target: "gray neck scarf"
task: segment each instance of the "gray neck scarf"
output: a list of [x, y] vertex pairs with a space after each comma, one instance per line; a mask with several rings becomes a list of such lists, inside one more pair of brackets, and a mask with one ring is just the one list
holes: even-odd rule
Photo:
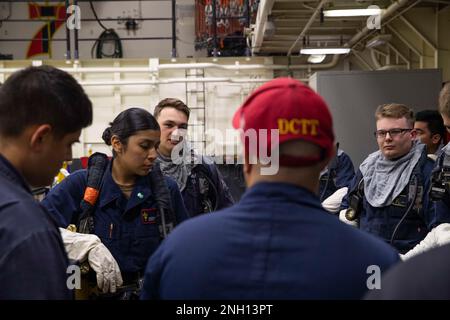
[[168, 176], [175, 180], [181, 192], [185, 189], [187, 182], [188, 178], [191, 174], [192, 170], [196, 164], [201, 163], [201, 156], [197, 155], [191, 147], [185, 142], [181, 150], [180, 157], [175, 164], [170, 157], [166, 157], [158, 153], [158, 157], [156, 160], [160, 165], [161, 170], [163, 174]]
[[409, 183], [412, 172], [422, 155], [426, 147], [424, 144], [414, 141], [410, 152], [404, 156], [396, 160], [388, 160], [382, 155], [381, 151], [377, 151], [369, 155], [360, 166], [360, 170], [363, 176], [364, 182], [364, 193], [365, 197], [371, 206], [376, 207], [382, 207], [390, 205], [394, 199], [398, 196]]
[[439, 144], [438, 148], [434, 154], [434, 155], [438, 156], [446, 146], [445, 147], [443, 143], [441, 140], [440, 146]]
[[163, 156], [164, 155], [159, 154], [156, 161], [160, 163], [160, 167], [163, 174], [168, 176], [175, 180], [181, 192], [185, 189], [188, 177], [190, 174], [190, 169], [186, 166], [182, 164], [178, 165], [172, 162], [171, 158]]
[[450, 156], [450, 143], [448, 143], [448, 144], [444, 146], [441, 150], [441, 152], [445, 152], [446, 155]]

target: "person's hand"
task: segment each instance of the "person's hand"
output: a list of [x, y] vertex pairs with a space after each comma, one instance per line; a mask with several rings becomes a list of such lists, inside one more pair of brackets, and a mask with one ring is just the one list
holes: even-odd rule
[[98, 287], [102, 290], [103, 293], [111, 292], [112, 293], [116, 292], [117, 287], [121, 286], [123, 282], [121, 274], [120, 269], [116, 261], [108, 249], [101, 243], [100, 243], [90, 250], [88, 256], [88, 260], [89, 264], [96, 273], [97, 283]]
[[348, 209], [344, 209], [339, 212], [339, 219], [343, 222], [349, 225], [356, 227], [358, 227], [358, 220], [351, 221], [347, 219], [345, 215], [347, 210]]
[[87, 259], [90, 266], [96, 273], [98, 287], [105, 293], [109, 292], [114, 293], [117, 287], [122, 285], [123, 281], [121, 276], [120, 269], [116, 261], [108, 249], [103, 245], [101, 241], [96, 235], [90, 234], [85, 234], [73, 232], [63, 228], [59, 228], [67, 254], [69, 259], [77, 261], [81, 263]]
[[338, 213], [342, 200], [347, 193], [348, 189], [347, 187], [344, 187], [337, 190], [331, 195], [322, 202], [322, 204], [323, 208], [331, 213]]
[[450, 242], [450, 223], [442, 223], [431, 230], [422, 241], [413, 248], [406, 253], [400, 256], [402, 260], [405, 260], [429, 250], [433, 248], [442, 246]]

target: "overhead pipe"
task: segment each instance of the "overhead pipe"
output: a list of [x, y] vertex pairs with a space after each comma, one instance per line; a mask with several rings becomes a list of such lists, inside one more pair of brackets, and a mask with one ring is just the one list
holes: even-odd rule
[[379, 62], [377, 56], [376, 58], [376, 54], [375, 50], [371, 49], [370, 50], [371, 58], [374, 65], [376, 69], [381, 69], [381, 64]]
[[[45, 41], [50, 41], [50, 40], [54, 42], [57, 41], [66, 41], [66, 39], [64, 38], [52, 38], [54, 39], [46, 38], [35, 38], [31, 39], [23, 38], [9, 38], [7, 39], [0, 39], [0, 42], [26, 42], [34, 40]], [[121, 37], [120, 39], [123, 41], [130, 40], [172, 40], [172, 37]], [[99, 39], [97, 38], [80, 38], [79, 41], [96, 41]]]
[[321, 0], [321, 1], [311, 16], [309, 20], [297, 38], [288, 51], [287, 56], [291, 56], [292, 52], [292, 51], [300, 39], [304, 37], [312, 24], [313, 24], [317, 16], [321, 11], [323, 7], [329, 0]]
[[[396, 11], [407, 5], [410, 0], [398, 0], [391, 4], [381, 15], [381, 20], [380, 24], [383, 20], [386, 20], [396, 13]], [[344, 45], [348, 47], [352, 48], [363, 39], [363, 37], [370, 33], [372, 30], [370, 29], [366, 26]], [[419, 0], [418, 0], [414, 5], [421, 1]]]
[[[380, 23], [382, 27], [387, 24], [413, 7], [423, 0], [418, 0], [413, 3], [408, 7], [401, 12], [394, 15], [398, 10], [406, 6], [411, 0], [398, 0], [391, 4], [381, 15]], [[344, 45], [346, 47], [352, 48], [357, 45], [360, 41], [364, 40], [373, 30], [370, 29], [366, 26]], [[397, 38], [398, 37], [419, 56], [421, 68], [423, 67], [423, 56], [414, 48], [396, 31]], [[395, 30], [393, 29], [388, 25], [388, 29]], [[392, 18], [389, 20], [387, 19]]]
[[[74, 31], [74, 59], [77, 60], [79, 59], [79, 41], [78, 32], [78, 28], [75, 28]], [[78, 6], [78, 0], [74, 0], [73, 2], [75, 6]]]
[[217, 18], [216, 14], [217, 6], [216, 0], [212, 0], [212, 19], [213, 43], [213, 56], [216, 57], [217, 57], [218, 53], [217, 50], [218, 46], [217, 35]]
[[[95, 0], [95, 2], [127, 2], [130, 0]], [[53, 3], [58, 3], [62, 1], [60, 0], [46, 0], [46, 2]], [[30, 0], [14, 0], [14, 2], [30, 2]], [[89, 2], [93, 0], [91, 0], [79, 0], [79, 2]], [[153, 1], [157, 1], [155, 0], [139, 0], [142, 1], [149, 1], [147, 2]], [[162, 2], [167, 1], [171, 1], [169, 0], [157, 0]]]
[[260, 49], [264, 36], [264, 34], [269, 13], [273, 6], [275, 0], [261, 0], [258, 7], [256, 20], [255, 29], [252, 35], [252, 53], [259, 53]]
[[[66, 30], [66, 59], [69, 60], [71, 59], [71, 45], [70, 34], [70, 30], [67, 24], [67, 23], [65, 24]], [[70, 0], [65, 0], [66, 19], [65, 21], [67, 21], [68, 17], [68, 12], [67, 12], [70, 5]]]
[[234, 83], [264, 83], [269, 81], [273, 79], [257, 79], [251, 78], [239, 79], [235, 79], [223, 77], [219, 77], [215, 78], [175, 78], [164, 80], [124, 80], [116, 81], [112, 80], [100, 81], [81, 81], [80, 84], [84, 86], [109, 86], [114, 85], [118, 86], [129, 85], [157, 85], [162, 84], [185, 83], [200, 83], [198, 82], [207, 83], [225, 82]]
[[[303, 38], [306, 34], [309, 29], [314, 22], [317, 16], [321, 11], [323, 7], [329, 0], [322, 0], [319, 4], [315, 9], [309, 20], [301, 32], [288, 51], [287, 56], [290, 57], [292, 52], [299, 40]], [[329, 69], [333, 68], [338, 64], [339, 60], [339, 55], [334, 55], [330, 63], [324, 64], [319, 64], [315, 65], [313, 64], [309, 64], [298, 66], [292, 65], [294, 66], [289, 66], [289, 70], [308, 69]]]
[[[244, 64], [224, 65], [213, 63], [200, 63], [170, 64], [162, 64], [157, 66], [157, 70], [152, 69], [149, 67], [84, 67], [59, 68], [62, 70], [71, 73], [112, 73], [117, 72], [140, 73], [150, 73], [160, 70], [175, 70], [196, 68], [201, 69], [219, 69], [236, 71], [245, 70], [298, 70], [321, 69], [326, 69], [331, 68], [337, 64], [339, 59], [338, 55], [334, 55], [331, 61], [325, 64], [315, 64], [289, 65], [272, 65], [256, 64], [248, 65]], [[0, 68], [0, 73], [4, 73], [9, 74], [20, 70], [23, 68]]]
[[[32, 19], [34, 20], [26, 19], [13, 19], [3, 20], [2, 23], [24, 22], [27, 23], [46, 22], [50, 21], [59, 22], [64, 22], [67, 20], [65, 19], [41, 18], [39, 19]], [[124, 18], [101, 18], [97, 19], [91, 18], [87, 18], [85, 19], [80, 19], [81, 22], [97, 22], [98, 20], [102, 21], [123, 21]], [[171, 21], [172, 19], [173, 18], [162, 17], [160, 18], [133, 18], [134, 20], [139, 21]], [[241, 18], [239, 16], [235, 18]]]
[[240, 70], [280, 70], [291, 69], [295, 70], [316, 69], [323, 69], [332, 67], [336, 65], [338, 61], [338, 57], [335, 55], [330, 63], [324, 64], [313, 64], [291, 65], [280, 65], [248, 64], [244, 64], [224, 65], [212, 63], [198, 63], [176, 64], [164, 64], [157, 66], [161, 70], [178, 69], [201, 68], [209, 69], [210, 68], [215, 68], [219, 69], [239, 71]]
[[171, 56], [172, 58], [176, 58], [177, 57], [176, 38], [176, 0], [172, 0], [171, 2], [172, 18], [172, 22], [171, 20], [172, 26], [172, 51]]

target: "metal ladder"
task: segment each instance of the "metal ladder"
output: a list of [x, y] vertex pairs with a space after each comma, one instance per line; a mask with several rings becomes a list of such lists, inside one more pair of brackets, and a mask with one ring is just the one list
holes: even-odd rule
[[[189, 132], [189, 140], [197, 153], [205, 155], [206, 145], [206, 95], [205, 82], [201, 81], [186, 81], [186, 105], [190, 108], [191, 112], [189, 124], [190, 131]], [[190, 79], [205, 78], [205, 69], [185, 69], [185, 75], [186, 79]]]

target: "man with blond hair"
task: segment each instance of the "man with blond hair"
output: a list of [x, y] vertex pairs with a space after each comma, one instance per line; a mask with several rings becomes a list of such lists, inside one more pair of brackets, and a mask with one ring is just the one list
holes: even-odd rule
[[433, 228], [442, 223], [450, 221], [449, 214], [437, 214], [432, 204], [429, 200], [428, 192], [430, 185], [430, 177], [433, 166], [433, 161], [427, 157], [426, 146], [416, 140], [416, 133], [414, 129], [414, 114], [410, 108], [402, 104], [391, 103], [379, 106], [375, 112], [376, 124], [376, 130], [374, 134], [378, 144], [379, 150], [369, 155], [360, 166], [355, 178], [343, 203], [340, 216], [342, 220], [351, 220], [356, 221], [359, 228], [377, 236], [393, 246], [402, 254], [406, 253], [417, 245]]
[[[450, 279], [448, 271], [448, 267], [450, 263], [450, 244], [443, 245], [450, 241], [450, 223], [442, 223], [431, 231], [427, 236], [413, 251], [430, 251], [419, 255], [399, 265], [388, 272], [381, 282], [381, 290], [373, 291], [368, 295], [367, 299], [431, 299], [450, 300]], [[444, 148], [436, 163], [436, 167], [433, 171], [431, 198], [438, 200], [436, 203], [436, 215], [448, 215], [450, 211], [449, 200], [449, 190], [448, 190], [445, 171], [448, 167], [450, 155], [450, 146], [448, 143]], [[439, 112], [440, 112], [447, 130], [450, 131], [450, 82], [447, 82], [441, 90], [439, 102]]]

